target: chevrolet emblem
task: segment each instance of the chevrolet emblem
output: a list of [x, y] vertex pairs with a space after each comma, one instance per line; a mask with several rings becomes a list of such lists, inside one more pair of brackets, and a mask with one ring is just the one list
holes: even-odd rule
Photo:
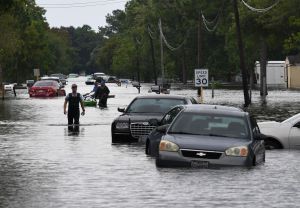
[[206, 156], [206, 153], [204, 153], [200, 152], [196, 154], [197, 156], [202, 157]]

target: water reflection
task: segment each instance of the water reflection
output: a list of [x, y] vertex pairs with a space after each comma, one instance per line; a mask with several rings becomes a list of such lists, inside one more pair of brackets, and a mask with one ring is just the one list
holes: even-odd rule
[[[154, 159], [145, 156], [143, 145], [111, 145], [110, 123], [120, 114], [116, 107], [127, 105], [137, 94], [137, 90], [132, 87], [120, 87], [109, 85], [111, 92], [116, 95], [115, 99], [108, 99], [109, 109], [101, 110], [97, 108], [86, 108], [86, 116], [80, 118], [79, 134], [69, 135], [67, 119], [63, 114], [62, 109], [64, 98], [46, 99], [29, 99], [27, 94], [19, 95], [18, 99], [10, 99], [0, 102], [0, 207], [153, 207], [268, 207], [272, 206], [281, 207], [298, 207], [300, 200], [297, 194], [300, 190], [300, 169], [300, 151], [269, 151], [266, 155], [266, 163], [253, 169], [241, 168], [226, 168], [202, 170], [194, 169], [164, 169], [156, 168]], [[281, 121], [300, 111], [300, 93], [293, 91], [270, 91], [265, 105], [260, 102], [259, 92], [253, 91], [253, 104], [248, 110], [261, 120], [276, 120]], [[210, 91], [205, 90], [205, 102], [212, 104], [227, 104], [241, 107], [243, 102], [243, 96], [241, 91], [216, 90], [214, 100], [210, 96]], [[81, 93], [90, 92], [90, 87], [84, 85], [84, 80], [75, 80]], [[196, 90], [179, 90], [171, 93], [193, 96], [197, 95]], [[142, 87], [142, 94], [147, 94], [148, 87]]]

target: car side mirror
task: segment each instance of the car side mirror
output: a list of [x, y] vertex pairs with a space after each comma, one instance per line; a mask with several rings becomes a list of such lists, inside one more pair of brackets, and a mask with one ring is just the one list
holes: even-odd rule
[[124, 113], [125, 112], [125, 108], [120, 108], [119, 106], [118, 110], [119, 112]]
[[151, 126], [159, 126], [160, 124], [159, 120], [155, 119], [151, 119], [148, 121]]
[[267, 138], [267, 136], [263, 134], [260, 133], [258, 134], [254, 137], [254, 139], [259, 141], [264, 140], [268, 139]]
[[297, 123], [292, 127], [300, 128], [300, 122], [299, 122]]
[[157, 127], [157, 131], [161, 133], [166, 134], [167, 131], [170, 125], [165, 125]]

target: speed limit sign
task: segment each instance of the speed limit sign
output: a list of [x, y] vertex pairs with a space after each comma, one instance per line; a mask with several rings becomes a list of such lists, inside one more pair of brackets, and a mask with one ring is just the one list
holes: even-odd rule
[[195, 69], [195, 87], [208, 87], [209, 84], [208, 69]]

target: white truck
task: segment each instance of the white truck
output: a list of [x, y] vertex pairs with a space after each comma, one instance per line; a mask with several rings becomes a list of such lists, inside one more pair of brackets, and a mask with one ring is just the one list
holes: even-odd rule
[[[267, 64], [266, 75], [267, 87], [272, 88], [279, 89], [286, 88], [287, 86], [287, 76], [285, 64], [285, 61], [268, 61]], [[257, 81], [257, 85], [260, 86], [261, 79], [260, 68], [260, 62], [256, 61], [255, 66], [255, 74]]]

